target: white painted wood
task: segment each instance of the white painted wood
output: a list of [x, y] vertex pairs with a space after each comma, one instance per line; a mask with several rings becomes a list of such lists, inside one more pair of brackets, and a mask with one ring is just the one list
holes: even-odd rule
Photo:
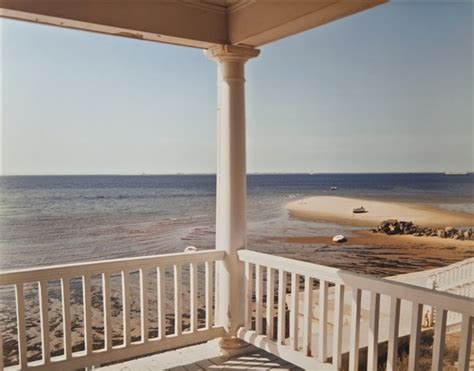
[[401, 300], [395, 297], [391, 297], [390, 304], [390, 311], [389, 334], [388, 344], [387, 365], [387, 371], [394, 371], [396, 368], [397, 355], [398, 345], [398, 338], [400, 315], [400, 310]]
[[359, 362], [359, 347], [360, 325], [361, 302], [361, 298], [362, 290], [353, 288], [352, 294], [351, 311], [350, 343], [349, 368], [350, 371], [357, 371]]
[[470, 258], [435, 270], [429, 275], [429, 280], [434, 281], [438, 290], [445, 291], [451, 288], [463, 285], [463, 282], [471, 282], [474, 269], [474, 258]]
[[70, 304], [71, 300], [70, 295], [70, 277], [63, 277], [61, 280], [61, 286], [62, 306], [63, 328], [64, 337], [63, 338], [64, 353], [67, 360], [71, 359], [72, 355], [72, 349], [71, 326], [71, 321]]
[[334, 314], [333, 342], [332, 364], [337, 370], [341, 369], [342, 365], [342, 345], [343, 323], [344, 297], [345, 286], [336, 283]]
[[86, 345], [86, 354], [92, 354], [93, 348], [92, 310], [92, 297], [91, 278], [89, 275], [85, 275], [82, 277], [83, 281], [83, 294], [84, 316], [84, 333], [85, 331], [84, 337]]
[[16, 307], [17, 317], [18, 339], [18, 348], [20, 365], [22, 369], [27, 367], [27, 352], [26, 333], [25, 318], [24, 295], [24, 288], [23, 283], [19, 283], [15, 285]]
[[421, 324], [423, 308], [423, 304], [412, 303], [411, 332], [410, 333], [409, 360], [408, 369], [410, 371], [414, 371], [418, 370], [418, 361], [420, 353]]
[[[227, 17], [225, 4], [221, 5], [201, 2], [191, 2], [181, 1], [164, 2], [146, 1], [140, 6], [134, 0], [123, 0], [114, 4], [106, 2], [87, 1], [78, 3], [78, 6], [71, 7], [61, 1], [55, 2], [32, 1], [20, 2], [7, 0], [2, 3], [2, 7], [9, 16], [20, 20], [70, 28], [137, 39], [168, 43], [201, 48], [206, 48], [216, 44], [221, 44], [227, 40]], [[47, 7], [46, 3], [55, 5]]]
[[261, 46], [283, 38], [289, 35], [296, 34], [341, 18], [383, 3], [385, 0], [343, 1], [328, 1], [319, 0], [315, 1], [263, 1], [247, 1], [246, 6], [242, 6], [229, 13], [228, 28], [228, 36], [231, 44]]
[[[247, 330], [242, 328], [238, 331], [237, 336], [248, 343], [258, 347], [278, 356], [279, 357], [286, 360], [291, 360], [291, 363], [305, 370], [313, 371], [334, 370], [334, 365], [319, 362], [315, 357], [308, 357], [302, 352], [296, 351], [289, 345], [283, 345], [279, 343], [271, 341], [264, 335], [257, 335], [255, 331]], [[257, 364], [255, 368], [259, 367]]]
[[308, 356], [312, 356], [312, 325], [313, 293], [313, 279], [307, 276], [305, 279], [304, 293], [303, 324], [303, 352]]
[[298, 328], [299, 306], [299, 279], [300, 275], [296, 273], [292, 273], [291, 278], [291, 298], [290, 321], [290, 343], [293, 350], [299, 350], [298, 338], [299, 334], [298, 333]]
[[55, 371], [74, 370], [101, 364], [115, 362], [125, 359], [135, 358], [152, 353], [156, 353], [158, 348], [161, 351], [179, 348], [208, 341], [225, 335], [224, 329], [220, 327], [215, 327], [210, 330], [200, 331], [196, 333], [185, 333], [178, 337], [174, 336], [169, 336], [162, 340], [151, 340], [147, 343], [137, 342], [131, 346], [126, 348], [120, 347], [115, 347], [109, 352], [95, 352], [90, 355], [75, 356], [68, 362], [61, 360], [55, 362], [51, 362], [49, 366], [38, 366], [33, 369], [40, 371]]
[[2, 331], [0, 331], [0, 371], [3, 371], [4, 369], [4, 362], [3, 345], [3, 338]]
[[273, 340], [273, 336], [274, 304], [274, 287], [275, 283], [274, 278], [274, 271], [271, 267], [267, 267], [266, 270], [267, 274], [266, 297], [266, 334], [269, 340]]
[[39, 296], [40, 315], [41, 323], [41, 332], [42, 352], [43, 364], [50, 364], [50, 347], [49, 324], [49, 319], [48, 288], [48, 281], [44, 280], [38, 282]]
[[278, 313], [277, 338], [278, 344], [285, 344], [286, 315], [286, 289], [287, 275], [285, 271], [279, 269], [278, 274]]
[[214, 325], [214, 279], [213, 281], [214, 273], [214, 263], [210, 261], [205, 261], [205, 277], [206, 307], [206, 323], [207, 329], [211, 329]]
[[245, 303], [243, 299], [244, 293], [244, 268], [237, 255], [238, 250], [246, 248], [247, 241], [246, 188], [246, 148], [245, 91], [244, 64], [249, 59], [255, 57], [259, 54], [258, 50], [230, 45], [216, 45], [206, 50], [206, 56], [218, 63], [218, 131], [217, 136], [218, 140], [217, 159], [218, 164], [216, 196], [216, 249], [225, 252], [224, 261], [216, 263], [216, 323], [227, 330], [230, 336], [235, 336], [239, 327], [244, 325]]
[[190, 311], [191, 327], [190, 331], [195, 333], [198, 329], [198, 294], [197, 290], [198, 280], [198, 272], [196, 263], [191, 263], [190, 266]]
[[110, 273], [105, 273], [102, 275], [103, 293], [104, 322], [105, 342], [105, 349], [108, 350], [112, 349], [112, 321], [111, 319], [112, 315], [111, 298], [111, 294]]
[[181, 284], [182, 276], [181, 269], [182, 271], [181, 265], [176, 264], [173, 266], [174, 272], [174, 300], [175, 306], [174, 310], [175, 328], [175, 332], [174, 332], [176, 336], [180, 336], [182, 332], [182, 288]]
[[255, 284], [255, 294], [256, 298], [255, 305], [256, 309], [255, 310], [255, 330], [257, 334], [262, 334], [262, 323], [263, 301], [263, 277], [262, 266], [256, 264], [255, 269], [256, 273]]
[[252, 289], [253, 271], [252, 267], [254, 266], [247, 262], [245, 264], [245, 282], [246, 280], [245, 289], [245, 326], [247, 329], [251, 329], [252, 319], [252, 299], [253, 293]]
[[422, 301], [424, 305], [438, 306], [442, 307], [449, 311], [468, 314], [474, 317], [474, 299], [467, 298], [445, 292], [441, 292], [400, 282], [397, 282], [382, 278], [378, 278], [315, 264], [257, 252], [249, 250], [242, 250], [237, 253], [243, 262], [248, 261], [252, 263], [264, 264], [275, 269], [283, 269], [289, 272], [304, 275], [308, 275], [316, 279], [342, 284], [371, 292], [377, 292], [382, 295], [392, 296], [402, 298], [407, 301], [416, 302]]
[[149, 275], [148, 277], [149, 270], [146, 268], [141, 268], [139, 272], [140, 272], [140, 292], [141, 320], [140, 325], [141, 323], [141, 341], [146, 343], [149, 339], [149, 312], [148, 297], [148, 293]]
[[436, 308], [436, 319], [434, 333], [434, 338], [432, 356], [432, 371], [443, 371], [443, 360], [445, 344], [446, 326], [447, 315], [447, 311], [440, 308]]
[[131, 307], [130, 298], [130, 274], [129, 270], [122, 270], [121, 274], [122, 276], [122, 294], [123, 316], [123, 327], [124, 331], [123, 338], [123, 343], [126, 348], [131, 344], [131, 315], [130, 311]]
[[165, 254], [150, 256], [125, 258], [70, 264], [16, 270], [0, 273], [0, 282], [4, 285], [13, 285], [19, 283], [25, 283], [34, 282], [42, 280], [51, 280], [58, 279], [65, 276], [77, 276], [101, 274], [106, 272], [111, 273], [118, 272], [127, 269], [142, 267], [154, 268], [158, 266], [166, 266], [176, 264], [182, 264], [197, 263], [205, 261], [211, 261], [222, 260], [224, 257], [224, 251], [216, 250], [207, 250], [205, 251], [198, 251], [192, 254], [184, 253]]
[[[142, 267], [130, 266], [120, 271], [122, 276], [122, 295], [124, 311], [124, 345], [112, 347], [111, 319], [111, 274], [113, 273], [110, 269], [93, 275], [101, 275], [104, 307], [104, 332], [105, 348], [98, 350], [93, 350], [92, 276], [88, 273], [81, 275], [83, 290], [85, 351], [72, 354], [71, 343], [70, 282], [71, 274], [60, 276], [63, 303], [62, 307], [64, 324], [65, 355], [47, 359], [50, 351], [45, 349], [45, 356], [43, 360], [30, 363], [27, 367], [42, 370], [58, 370], [82, 368], [157, 351], [157, 343], [160, 351], [174, 347], [178, 347], [192, 343], [205, 341], [224, 334], [224, 329], [220, 327], [212, 327], [208, 329], [196, 329], [194, 337], [187, 334], [172, 335], [167, 337], [148, 339], [144, 336], [142, 342], [131, 343], [130, 318], [130, 269], [140, 273], [140, 289], [142, 312], [141, 324], [142, 328], [142, 335], [148, 333], [148, 283], [149, 263]], [[19, 283], [15, 285], [15, 289], [18, 303], [17, 308], [20, 362], [24, 362], [22, 368], [27, 368], [24, 295], [23, 280], [29, 283], [28, 277], [22, 277]], [[39, 299], [42, 335], [43, 339], [49, 332], [49, 326], [47, 318], [47, 278], [39, 280]], [[173, 264], [175, 271], [175, 293], [178, 300], [174, 303], [178, 319], [182, 317], [181, 284], [181, 264]], [[197, 271], [197, 261], [191, 258], [191, 278], [196, 288], [190, 290], [197, 295], [197, 276], [193, 273]], [[152, 267], [158, 270], [158, 289], [165, 287], [160, 282], [164, 283], [164, 267]], [[201, 261], [210, 267], [208, 281], [212, 282], [212, 269], [213, 259]], [[204, 254], [200, 257], [205, 259], [215, 255]], [[208, 285], [208, 291], [213, 293], [213, 287]], [[34, 269], [33, 276], [37, 275], [38, 271]], [[85, 267], [84, 272], [92, 272]], [[212, 298], [208, 301], [212, 307]], [[163, 307], [165, 300], [161, 300]], [[61, 271], [53, 269], [56, 273]], [[195, 302], [197, 311], [197, 299]]]
[[318, 354], [318, 358], [320, 362], [326, 362], [328, 357], [327, 354], [327, 320], [328, 288], [328, 282], [324, 280], [320, 280], [319, 299], [319, 337]]
[[473, 318], [467, 315], [463, 315], [462, 319], [461, 330], [460, 343], [459, 347], [458, 370], [461, 371], [468, 371], [469, 367], [469, 363], [471, 347], [472, 335], [472, 326]]
[[378, 338], [379, 326], [380, 304], [380, 294], [371, 291], [370, 314], [368, 336], [368, 346], [367, 369], [369, 371], [377, 371], [378, 361]]
[[164, 339], [166, 335], [166, 320], [165, 293], [166, 295], [165, 286], [165, 266], [157, 267], [157, 296], [158, 304], [157, 302], [158, 316], [158, 339]]

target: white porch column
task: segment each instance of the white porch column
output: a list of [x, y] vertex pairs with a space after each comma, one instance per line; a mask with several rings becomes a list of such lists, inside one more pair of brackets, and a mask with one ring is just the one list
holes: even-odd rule
[[237, 250], [246, 248], [246, 150], [244, 72], [244, 64], [249, 59], [255, 57], [259, 54], [259, 50], [228, 45], [217, 45], [205, 51], [207, 56], [218, 63], [218, 121], [217, 144], [217, 189], [216, 222], [216, 248], [226, 251], [224, 261], [218, 263], [216, 270], [216, 311], [215, 316], [217, 325], [224, 327], [228, 333], [228, 337], [221, 340], [221, 348], [239, 348], [239, 342], [232, 338], [236, 335], [237, 329], [244, 324], [244, 274], [243, 265], [238, 259]]

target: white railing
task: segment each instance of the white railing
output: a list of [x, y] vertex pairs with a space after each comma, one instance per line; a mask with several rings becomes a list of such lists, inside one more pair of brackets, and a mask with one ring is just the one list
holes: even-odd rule
[[[433, 357], [432, 370], [442, 370], [446, 327], [446, 316], [449, 311], [460, 313], [462, 317], [458, 370], [467, 370], [469, 366], [472, 320], [474, 313], [474, 303], [472, 299], [419, 287], [318, 265], [241, 249], [238, 257], [245, 263], [246, 297], [245, 325], [239, 332], [239, 338], [263, 348], [307, 369], [341, 368], [345, 345], [349, 353], [349, 370], [358, 370], [361, 335], [366, 335], [368, 349], [367, 370], [377, 370], [378, 360], [378, 345], [385, 335], [388, 340], [387, 370], [396, 370], [398, 339], [408, 321], [407, 333], [410, 337], [408, 370], [416, 370], [419, 358], [421, 333], [422, 329], [423, 305], [435, 307], [438, 315], [434, 331]], [[346, 318], [345, 294], [350, 293], [350, 317]], [[367, 300], [366, 318], [361, 318], [363, 295]], [[364, 321], [366, 334], [360, 332]], [[316, 288], [319, 288], [317, 297], [313, 298]], [[383, 319], [383, 311], [387, 311], [387, 318]], [[406, 311], [406, 303], [411, 303]], [[328, 363], [330, 355], [333, 359]], [[330, 311], [329, 304], [333, 307]]]
[[[452, 264], [448, 266], [437, 269], [430, 274], [428, 278], [428, 287], [441, 291], [465, 297], [474, 298], [474, 258], [470, 258], [460, 262]], [[449, 312], [447, 318], [448, 324], [454, 324], [462, 322], [462, 316], [458, 313]], [[436, 321], [436, 313], [433, 309], [433, 320]]]
[[[112, 362], [206, 341], [224, 335], [224, 330], [214, 325], [214, 262], [224, 258], [224, 251], [214, 250], [200, 252], [172, 254], [135, 258], [129, 258], [65, 265], [5, 272], [0, 274], [0, 283], [4, 291], [13, 286], [15, 297], [13, 301], [16, 308], [16, 331], [18, 335], [18, 361], [10, 366], [14, 369], [56, 370], [75, 369]], [[37, 285], [37, 299], [39, 308], [41, 343], [41, 359], [31, 362], [27, 341], [27, 331], [31, 324], [29, 308], [25, 306], [26, 289], [33, 284]], [[49, 295], [55, 284], [60, 291], [62, 311], [62, 335], [63, 351], [61, 356], [51, 356], [50, 341]], [[82, 292], [83, 335], [84, 339], [81, 351], [74, 351], [71, 330], [71, 285], [78, 282]], [[134, 279], [138, 280], [139, 302], [139, 335], [132, 336], [132, 327], [131, 298]], [[112, 284], [119, 287], [122, 304], [122, 318], [113, 317], [111, 288]], [[99, 319], [93, 308], [92, 296], [97, 290], [101, 291], [102, 308]], [[149, 306], [150, 289], [152, 282], [156, 290], [156, 313], [151, 313]], [[103, 347], [96, 340], [98, 321], [104, 324]], [[150, 319], [154, 314], [157, 322], [155, 337], [150, 330]], [[117, 336], [111, 322], [121, 321], [121, 335]], [[166, 296], [166, 291], [171, 291], [174, 303], [170, 311]], [[173, 318], [175, 330], [167, 328], [167, 314]], [[190, 323], [184, 327], [182, 320], [185, 311]], [[0, 369], [4, 367], [4, 355], [0, 354], [1, 358]], [[184, 305], [183, 299], [187, 294], [189, 305]], [[201, 308], [201, 319], [197, 314]], [[122, 341], [117, 344], [117, 337]], [[3, 351], [3, 342], [0, 347]]]
[[431, 274], [429, 276], [429, 280], [434, 284], [434, 288], [440, 291], [449, 291], [458, 287], [462, 287], [474, 282], [474, 258], [470, 258], [457, 263], [452, 264], [446, 267], [440, 268], [436, 270]]

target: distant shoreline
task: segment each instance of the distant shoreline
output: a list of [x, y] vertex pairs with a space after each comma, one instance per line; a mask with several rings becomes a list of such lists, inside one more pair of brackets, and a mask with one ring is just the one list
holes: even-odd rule
[[[258, 175], [306, 175], [310, 176], [327, 175], [381, 175], [385, 174], [387, 175], [394, 174], [392, 175], [403, 174], [437, 174], [451, 176], [462, 176], [474, 174], [474, 170], [470, 171], [455, 173], [443, 171], [384, 171], [362, 172], [317, 172], [313, 173], [307, 172], [249, 172], [246, 174], [251, 176]], [[29, 177], [42, 176], [46, 177], [49, 176], [53, 177], [68, 176], [202, 176], [215, 176], [216, 172], [177, 172], [175, 173], [85, 173], [81, 174], [75, 173], [69, 173], [57, 174], [53, 173], [47, 174], [0, 174], [0, 177]]]

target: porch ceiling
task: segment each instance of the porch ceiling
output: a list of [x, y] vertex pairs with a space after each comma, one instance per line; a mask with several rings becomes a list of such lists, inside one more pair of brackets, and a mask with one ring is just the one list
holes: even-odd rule
[[114, 35], [202, 48], [207, 48], [216, 44], [230, 44], [257, 47], [299, 32], [313, 28], [383, 3], [387, 0], [215, 0], [44, 0], [0, 0], [0, 15], [4, 17]]

